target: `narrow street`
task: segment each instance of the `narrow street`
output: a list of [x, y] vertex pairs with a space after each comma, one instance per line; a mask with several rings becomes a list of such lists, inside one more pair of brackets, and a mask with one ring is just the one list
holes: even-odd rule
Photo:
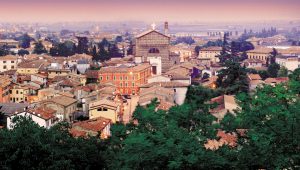
[[125, 124], [129, 123], [129, 122], [136, 107], [138, 103], [139, 97], [140, 96], [132, 95], [130, 100], [129, 98], [127, 101], [128, 104], [125, 104], [124, 111], [123, 120]]

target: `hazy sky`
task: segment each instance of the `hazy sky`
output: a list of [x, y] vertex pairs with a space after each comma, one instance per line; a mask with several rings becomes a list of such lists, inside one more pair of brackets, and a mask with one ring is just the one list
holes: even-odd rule
[[39, 22], [76, 21], [126, 21], [130, 20], [151, 21], [161, 21], [165, 20], [172, 21], [209, 21], [213, 22], [220, 21], [247, 21], [270, 20], [276, 20], [283, 19], [285, 20], [300, 19], [300, 0], [0, 0], [0, 21], [10, 21], [14, 22], [25, 21]]

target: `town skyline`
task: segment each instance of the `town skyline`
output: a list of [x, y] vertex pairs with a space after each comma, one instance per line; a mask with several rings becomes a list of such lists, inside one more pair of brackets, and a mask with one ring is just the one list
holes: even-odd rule
[[87, 1], [79, 0], [74, 1], [66, 0], [41, 1], [33, 0], [19, 1], [21, 0], [2, 1], [0, 3], [0, 14], [2, 22], [48, 22], [52, 23], [57, 22], [71, 22], [94, 21], [143, 21], [150, 22], [167, 20], [171, 22], [244, 22], [270, 21], [277, 20], [299, 20], [300, 16], [299, 12], [300, 8], [300, 2], [295, 0], [271, 0], [257, 1], [259, 0], [246, 1], [230, 0], [225, 2], [218, 0], [203, 0], [197, 1], [193, 0], [181, 1], [174, 1], [168, 0], [161, 2], [156, 0], [152, 1], [148, 1], [126, 0], [128, 1], [113, 0], [108, 2], [100, 0], [100, 1], [91, 0]]

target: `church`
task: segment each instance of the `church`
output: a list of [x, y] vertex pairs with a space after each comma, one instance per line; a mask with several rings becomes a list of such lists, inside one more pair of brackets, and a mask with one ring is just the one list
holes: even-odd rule
[[179, 56], [172, 54], [170, 54], [170, 37], [168, 34], [168, 24], [169, 23], [165, 22], [164, 29], [164, 33], [159, 32], [155, 28], [155, 24], [152, 25], [152, 29], [149, 30], [136, 36], [135, 40], [134, 49], [135, 62], [138, 63], [149, 62], [152, 66], [152, 73], [158, 75], [165, 72], [171, 67], [175, 64], [179, 64]]

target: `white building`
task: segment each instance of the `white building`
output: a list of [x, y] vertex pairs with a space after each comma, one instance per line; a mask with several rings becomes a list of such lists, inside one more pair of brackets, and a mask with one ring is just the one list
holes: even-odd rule
[[18, 57], [10, 55], [6, 55], [8, 56], [0, 57], [0, 72], [9, 71], [7, 70], [17, 69], [18, 59]]
[[290, 71], [294, 71], [295, 69], [299, 68], [299, 60], [298, 56], [277, 56], [276, 59], [276, 63], [277, 63], [281, 66], [282, 66], [286, 68]]
[[18, 116], [23, 117], [31, 118], [34, 122], [38, 124], [39, 126], [44, 127], [48, 129], [54, 125], [58, 122], [58, 118], [55, 115], [56, 111], [52, 109], [43, 107], [44, 108], [40, 107], [41, 108], [32, 109], [25, 111], [17, 113], [7, 117], [7, 128], [9, 129], [13, 129], [15, 125], [15, 123], [13, 123], [13, 119]]

